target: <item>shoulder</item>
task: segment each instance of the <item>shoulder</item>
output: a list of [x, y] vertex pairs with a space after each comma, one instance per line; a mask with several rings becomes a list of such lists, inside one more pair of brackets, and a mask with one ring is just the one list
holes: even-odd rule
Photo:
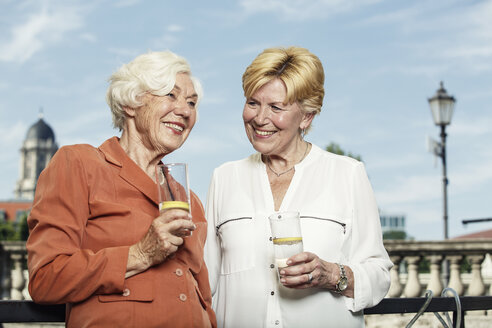
[[72, 145], [68, 145], [64, 146], [57, 150], [55, 156], [65, 156], [76, 155], [93, 155], [98, 153], [98, 149], [93, 146], [88, 144], [76, 144]]
[[88, 159], [97, 157], [99, 152], [96, 148], [88, 144], [76, 144], [74, 145], [69, 145], [63, 146], [57, 150], [50, 162], [50, 164], [54, 163], [53, 164], [62, 162], [67, 163], [71, 163], [88, 160]]

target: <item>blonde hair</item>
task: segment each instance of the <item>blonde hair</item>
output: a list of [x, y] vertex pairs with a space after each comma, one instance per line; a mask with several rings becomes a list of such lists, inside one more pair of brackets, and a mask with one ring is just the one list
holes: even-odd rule
[[112, 112], [113, 125], [121, 131], [123, 129], [126, 118], [124, 107], [128, 107], [136, 109], [143, 105], [141, 98], [146, 93], [158, 96], [163, 96], [169, 93], [174, 87], [177, 73], [188, 73], [198, 97], [196, 107], [197, 108], [203, 93], [200, 82], [192, 76], [189, 64], [184, 58], [170, 51], [163, 51], [161, 52], [151, 52], [137, 56], [134, 60], [121, 66], [109, 79], [110, 84], [107, 91], [106, 100]]
[[247, 99], [251, 98], [257, 90], [272, 80], [277, 78], [283, 81], [286, 87], [287, 95], [285, 102], [290, 104], [297, 102], [305, 113], [312, 113], [316, 115], [320, 113], [324, 96], [324, 72], [322, 64], [318, 57], [304, 48], [292, 46], [288, 48], [275, 47], [266, 49], [255, 58], [252, 63], [248, 66], [243, 75], [242, 80], [244, 95]]

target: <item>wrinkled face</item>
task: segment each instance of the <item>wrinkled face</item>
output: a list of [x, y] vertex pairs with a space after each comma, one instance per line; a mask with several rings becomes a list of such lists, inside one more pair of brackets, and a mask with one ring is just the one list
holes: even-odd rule
[[243, 119], [247, 135], [250, 142], [257, 151], [265, 155], [280, 155], [286, 153], [295, 146], [296, 141], [300, 140], [300, 129], [306, 128], [310, 123], [312, 119], [312, 115], [307, 115], [302, 112], [299, 103], [287, 104], [284, 103], [286, 96], [286, 88], [283, 82], [279, 79], [274, 79], [258, 89], [252, 97], [246, 100], [243, 112]]
[[184, 143], [192, 129], [196, 121], [196, 108], [197, 96], [192, 82], [188, 74], [184, 73], [179, 73], [176, 77], [176, 82], [172, 91], [164, 96], [158, 96], [147, 94], [143, 98], [144, 104], [142, 107], [135, 111], [135, 122], [136, 128], [146, 148], [163, 154], [167, 154], [177, 149]]

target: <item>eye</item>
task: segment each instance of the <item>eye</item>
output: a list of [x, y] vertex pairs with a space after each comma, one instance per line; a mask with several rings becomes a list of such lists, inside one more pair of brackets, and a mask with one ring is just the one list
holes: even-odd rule
[[284, 111], [283, 110], [283, 109], [277, 106], [273, 105], [271, 107], [274, 112]]
[[190, 108], [194, 108], [193, 109], [196, 107], [196, 103], [193, 101], [189, 101], [188, 104], [190, 107]]
[[176, 98], [176, 95], [172, 92], [171, 92], [166, 95], [166, 96], [171, 98], [174, 99]]
[[254, 107], [258, 104], [254, 101], [252, 100], [250, 100], [247, 102], [248, 106], [253, 107]]

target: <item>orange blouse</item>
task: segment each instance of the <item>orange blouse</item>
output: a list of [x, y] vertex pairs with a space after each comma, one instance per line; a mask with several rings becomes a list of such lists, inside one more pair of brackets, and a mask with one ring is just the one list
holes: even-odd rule
[[203, 260], [203, 248], [206, 237], [206, 222], [202, 205], [197, 196], [192, 193], [191, 205], [193, 220], [197, 228], [172, 257], [160, 264], [125, 280], [129, 246], [139, 241], [146, 233], [153, 219], [159, 215], [156, 183], [130, 159], [120, 145], [117, 137], [113, 137], [97, 148], [87, 145], [66, 146], [59, 149], [39, 178], [32, 210], [28, 219], [30, 234], [27, 244], [30, 280], [29, 291], [34, 301], [41, 303], [67, 303], [67, 327], [216, 327], [215, 315], [211, 307], [211, 295], [206, 267]]

